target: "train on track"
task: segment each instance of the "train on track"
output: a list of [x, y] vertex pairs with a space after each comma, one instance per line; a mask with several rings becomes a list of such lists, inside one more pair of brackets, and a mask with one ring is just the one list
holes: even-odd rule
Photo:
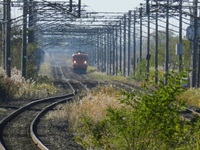
[[74, 72], [80, 74], [86, 74], [88, 65], [88, 55], [83, 52], [80, 51], [76, 52], [76, 53], [72, 55], [72, 67]]

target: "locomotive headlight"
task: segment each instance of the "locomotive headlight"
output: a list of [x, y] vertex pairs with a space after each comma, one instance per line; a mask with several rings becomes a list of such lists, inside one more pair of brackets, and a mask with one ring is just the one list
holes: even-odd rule
[[84, 64], [87, 64], [87, 61], [84, 61]]
[[73, 63], [76, 64], [77, 63], [74, 59]]

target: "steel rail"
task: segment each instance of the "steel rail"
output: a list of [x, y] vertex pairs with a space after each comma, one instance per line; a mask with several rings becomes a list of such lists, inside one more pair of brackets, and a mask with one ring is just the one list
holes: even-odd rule
[[185, 110], [179, 112], [183, 115], [182, 116], [183, 120], [186, 121], [192, 121], [190, 120], [194, 117], [192, 116], [196, 116], [200, 117], [200, 113], [198, 109], [198, 111], [188, 108], [185, 108]]
[[[69, 81], [75, 81], [79, 83], [79, 84], [85, 88], [85, 90], [89, 91], [89, 89], [83, 84], [79, 81], [72, 79], [67, 79], [63, 73], [63, 71], [61, 67], [59, 67], [60, 71], [62, 75], [62, 79], [69, 83], [70, 87], [73, 88], [71, 84], [70, 85]], [[76, 93], [75, 89], [74, 92], [75, 93]]]
[[74, 95], [73, 95], [56, 102], [55, 102], [48, 106], [43, 109], [33, 120], [30, 126], [30, 134], [32, 139], [37, 146], [42, 150], [48, 150], [48, 148], [43, 144], [39, 138], [39, 137], [36, 136], [36, 128], [37, 124], [42, 116], [44, 116], [47, 111], [52, 108], [56, 105], [61, 104], [59, 103], [64, 103], [64, 102], [72, 100], [72, 99]]
[[[36, 100], [25, 105], [26, 106], [21, 107], [15, 111], [13, 112], [2, 120], [1, 119], [0, 126], [0, 134], [2, 135], [3, 129], [5, 125], [8, 122], [24, 111], [29, 108], [33, 106], [42, 102], [53, 101], [51, 100], [59, 99], [68, 98], [70, 96], [74, 96], [75, 94], [75, 92], [73, 92], [73, 93], [65, 95], [53, 97], [46, 98], [38, 100]], [[2, 150], [6, 150], [5, 146], [2, 141], [2, 136], [0, 138], [0, 149]]]

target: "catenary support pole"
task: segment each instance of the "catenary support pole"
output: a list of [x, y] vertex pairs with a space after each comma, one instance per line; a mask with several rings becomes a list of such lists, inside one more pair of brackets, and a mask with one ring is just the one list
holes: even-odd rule
[[23, 23], [22, 38], [22, 76], [25, 77], [26, 77], [26, 65], [27, 55], [26, 57], [27, 53], [27, 0], [24, 0], [23, 13]]
[[104, 42], [103, 55], [103, 71], [106, 71], [106, 66], [107, 68], [106, 64], [107, 52], [106, 54], [107, 50], [107, 42], [108, 38], [107, 40], [107, 34], [105, 33], [103, 34]]
[[112, 58], [113, 62], [112, 60], [113, 64], [112, 73], [114, 75], [116, 75], [115, 69], [116, 61], [115, 57], [116, 47], [115, 42], [116, 44], [115, 39], [114, 25], [112, 28], [112, 50], [113, 50], [112, 54]]
[[5, 61], [6, 75], [9, 77], [11, 77], [11, 52], [10, 54], [11, 48], [11, 41], [10, 43], [11, 37], [11, 13], [10, 2], [12, 1], [8, 0], [7, 0], [5, 5], [6, 5], [5, 9], [6, 7], [5, 14], [6, 12], [5, 19], [5, 23], [6, 21], [5, 26]]
[[191, 85], [192, 87], [196, 87], [197, 77], [197, 49], [198, 45], [197, 38], [197, 8], [198, 0], [193, 0], [193, 13], [194, 19], [193, 17], [194, 22], [193, 20], [194, 26], [194, 37], [193, 44], [192, 59], [192, 77], [191, 81], [192, 79], [191, 83], [192, 81]]
[[33, 0], [29, 0], [29, 13], [28, 11], [29, 15], [29, 19], [28, 26], [29, 27], [28, 32], [28, 43], [33, 43], [34, 41], [34, 28], [33, 30], [34, 22], [34, 15], [33, 11], [34, 7], [34, 3]]
[[120, 48], [119, 59], [119, 70], [122, 74], [122, 24], [120, 20], [120, 26], [119, 24], [120, 30], [120, 37], [119, 35], [120, 39], [120, 46], [119, 44]]
[[126, 76], [126, 15], [124, 15], [124, 28], [123, 32], [124, 30], [123, 37], [124, 35], [123, 40], [123, 76]]
[[169, 1], [167, 1], [166, 10], [166, 40], [165, 55], [165, 84], [169, 83], [168, 82], [168, 78], [169, 66]]
[[[179, 43], [182, 47], [182, 0], [180, 0], [179, 5]], [[182, 70], [182, 50], [181, 52], [178, 56], [179, 60], [179, 72], [183, 71]]]
[[107, 29], [107, 34], [106, 35], [107, 39], [107, 43], [106, 46], [107, 44], [106, 55], [106, 72], [108, 76], [109, 74], [109, 29]]
[[116, 48], [116, 58], [115, 56], [116, 62], [116, 69], [115, 67], [116, 71], [116, 75], [118, 75], [118, 29], [116, 26], [115, 31], [115, 40], [116, 44], [115, 42]]
[[134, 15], [133, 28], [133, 57], [132, 62], [133, 60], [132, 64], [133, 62], [133, 73], [135, 76], [136, 62], [136, 12], [134, 9]]
[[82, 17], [81, 16], [81, 0], [79, 0], [78, 3], [78, 18]]
[[[156, 18], [155, 22], [156, 20], [155, 27], [155, 35], [156, 33], [155, 38], [155, 84], [158, 84], [158, 12], [156, 12]], [[158, 5], [158, 2], [157, 3]]]
[[131, 63], [130, 58], [131, 44], [131, 11], [129, 11], [128, 14], [128, 69], [127, 73], [128, 71], [128, 76], [130, 76], [130, 61]]
[[[143, 12], [142, 5], [139, 9], [140, 21], [140, 47], [139, 60], [140, 64], [142, 61], [142, 10]], [[139, 74], [141, 74], [141, 67], [139, 67]]]
[[6, 0], [3, 0], [3, 11], [2, 26], [2, 67], [5, 71], [5, 20], [6, 16], [5, 18], [6, 14], [6, 11], [5, 13], [6, 9]]
[[150, 15], [148, 12], [147, 17], [148, 18], [147, 25], [148, 23], [147, 28], [147, 49], [146, 64], [146, 78], [148, 81], [149, 77], [149, 72], [150, 58]]
[[109, 67], [110, 65], [109, 70], [109, 75], [111, 75], [112, 71], [112, 64], [111, 66], [112, 62], [112, 54], [111, 56], [112, 52], [112, 36], [111, 29], [110, 27], [109, 34]]
[[72, 12], [72, 5], [73, 1], [71, 0], [69, 2], [69, 12]]
[[100, 62], [99, 58], [100, 60], [99, 56], [100, 52], [100, 36], [98, 32], [97, 37], [97, 50], [96, 48], [97, 52], [96, 50], [97, 60], [97, 66], [99, 72], [100, 70], [100, 65], [99, 60]]

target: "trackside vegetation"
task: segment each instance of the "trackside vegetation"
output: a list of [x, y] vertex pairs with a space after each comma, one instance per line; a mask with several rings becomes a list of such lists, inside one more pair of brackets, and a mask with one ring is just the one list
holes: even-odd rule
[[5, 73], [5, 72], [1, 67], [0, 70], [0, 102], [5, 102], [13, 100], [29, 100], [46, 97], [51, 95], [56, 94], [56, 89], [51, 83], [49, 78], [45, 76], [38, 76], [38, 80], [37, 82], [34, 80], [30, 78], [31, 79], [26, 79], [22, 77], [20, 71], [15, 68], [12, 69], [11, 74], [11, 78], [8, 78]]
[[[77, 142], [87, 149], [128, 150], [142, 150], [146, 149], [151, 150], [155, 150], [159, 149], [166, 150], [174, 149], [181, 150], [200, 150], [200, 118], [196, 117], [190, 122], [183, 120], [179, 111], [184, 109], [187, 101], [179, 96], [187, 91], [182, 86], [182, 74], [172, 72], [168, 74], [168, 82], [167, 86], [162, 79], [157, 86], [148, 82], [144, 86], [142, 90], [136, 90], [129, 93], [125, 91], [117, 92], [117, 90], [112, 87], [100, 87], [89, 94], [90, 99], [84, 98], [79, 102], [68, 107], [68, 112], [76, 113], [74, 110], [78, 110], [82, 109], [82, 113], [78, 113], [80, 115], [70, 114], [67, 115], [68, 121], [73, 120], [71, 123], [71, 127], [76, 134], [75, 138]], [[102, 106], [101, 101], [107, 101], [105, 110], [97, 112], [95, 111]], [[113, 93], [118, 96], [113, 96], [117, 99], [115, 103], [109, 103]], [[94, 100], [99, 93], [104, 93], [99, 100]], [[84, 103], [88, 103], [89, 107], [82, 108]], [[89, 113], [88, 112], [91, 107], [94, 110]]]
[[196, 88], [192, 88], [185, 91], [185, 92], [178, 96], [178, 99], [180, 99], [184, 101], [185, 101], [186, 104], [192, 107], [195, 107], [200, 108], [200, 88], [194, 89]]

